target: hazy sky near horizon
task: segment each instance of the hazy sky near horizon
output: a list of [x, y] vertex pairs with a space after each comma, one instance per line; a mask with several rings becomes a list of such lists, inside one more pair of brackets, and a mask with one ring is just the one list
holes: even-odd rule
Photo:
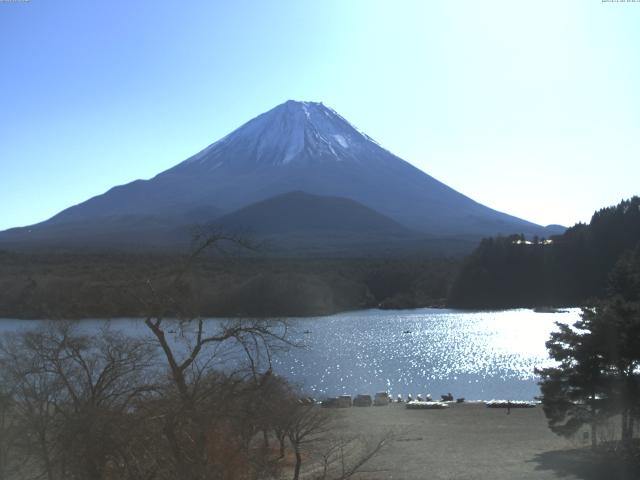
[[113, 0], [105, 2], [33, 0], [0, 3], [0, 229], [36, 223], [119, 184], [150, 177], [182, 161], [250, 119], [288, 99], [322, 101], [394, 153], [448, 185], [485, 205], [541, 224], [587, 222], [594, 210], [640, 193], [640, 3], [618, 3], [599, 0], [543, 0], [516, 2], [511, 0], [401, 1], [205, 1]]

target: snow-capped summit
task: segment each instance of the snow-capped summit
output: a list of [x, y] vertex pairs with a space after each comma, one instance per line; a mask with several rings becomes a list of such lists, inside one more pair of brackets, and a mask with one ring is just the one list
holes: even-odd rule
[[[214, 170], [225, 164], [236, 166], [263, 165], [280, 166], [296, 162], [360, 161], [372, 149], [379, 148], [378, 144], [357, 129], [332, 109], [318, 102], [303, 102], [290, 100], [262, 114], [248, 122], [179, 165], [176, 170], [197, 166], [205, 170]], [[229, 152], [243, 153], [246, 155], [229, 155]]]
[[[46, 238], [55, 231], [58, 239], [72, 234], [90, 236], [98, 224], [106, 236], [141, 239], [141, 232], [154, 241], [190, 223], [211, 221], [216, 218], [228, 218], [233, 211], [294, 191], [317, 196], [348, 199], [363, 206], [351, 210], [362, 212], [370, 209], [411, 230], [423, 234], [477, 238], [481, 236], [516, 233], [547, 235], [543, 227], [486, 207], [456, 191], [383, 148], [323, 103], [288, 101], [258, 116], [186, 160], [148, 180], [139, 180], [117, 187], [61, 212], [45, 222], [25, 229], [15, 229], [12, 239], [22, 242], [37, 235]], [[276, 204], [301, 201], [302, 196], [284, 196]], [[328, 201], [316, 199], [308, 204], [324, 204]], [[250, 212], [263, 211], [268, 202]], [[318, 212], [338, 211], [325, 208]], [[298, 211], [284, 208], [278, 211]]]

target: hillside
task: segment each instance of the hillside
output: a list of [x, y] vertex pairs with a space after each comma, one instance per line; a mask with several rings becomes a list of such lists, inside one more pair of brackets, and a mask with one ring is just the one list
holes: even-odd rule
[[484, 239], [477, 248], [466, 260], [453, 284], [448, 302], [451, 306], [469, 308], [500, 308], [556, 305], [561, 306], [581, 304], [591, 298], [605, 296], [608, 276], [621, 256], [640, 246], [640, 197], [634, 197], [615, 206], [604, 208], [594, 213], [589, 224], [576, 224], [561, 235], [551, 237], [551, 241], [527, 241], [519, 236], [498, 237]]
[[307, 232], [363, 233], [383, 235], [410, 235], [412, 232], [395, 221], [364, 206], [355, 201], [346, 198], [319, 196], [298, 191], [283, 194], [251, 205], [217, 219], [215, 223], [227, 228], [240, 229], [244, 228], [262, 234], [280, 234], [290, 232], [302, 233]]

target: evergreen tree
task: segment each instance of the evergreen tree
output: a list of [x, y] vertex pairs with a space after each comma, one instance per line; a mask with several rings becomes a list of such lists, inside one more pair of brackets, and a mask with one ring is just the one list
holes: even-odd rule
[[598, 423], [619, 414], [622, 445], [631, 446], [635, 424], [640, 414], [640, 246], [634, 252], [623, 255], [610, 276], [609, 296], [606, 300], [594, 302], [592, 306], [583, 308], [581, 318], [572, 328], [558, 323], [559, 331], [553, 333], [547, 344], [551, 358], [558, 362], [558, 366], [539, 370], [543, 407], [551, 429], [558, 434], [569, 436], [586, 424], [591, 426], [592, 445], [596, 445], [596, 433]]
[[552, 333], [551, 338], [546, 344], [551, 358], [559, 362], [558, 366], [535, 371], [541, 378], [540, 384], [544, 411], [547, 417], [549, 426], [554, 433], [568, 437], [573, 435], [585, 425], [590, 425], [592, 446], [596, 446], [597, 438], [597, 425], [606, 415], [602, 397], [605, 381], [604, 374], [605, 366], [598, 354], [595, 340], [589, 331], [589, 327], [583, 311], [583, 318], [572, 327], [558, 323], [559, 331]]

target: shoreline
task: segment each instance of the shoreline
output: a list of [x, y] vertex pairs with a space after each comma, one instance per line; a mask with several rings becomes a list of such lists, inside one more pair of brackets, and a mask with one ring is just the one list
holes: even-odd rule
[[[379, 306], [339, 310], [326, 313], [305, 314], [297, 315], [267, 315], [261, 316], [239, 315], [200, 315], [205, 319], [238, 319], [256, 320], [279, 319], [318, 319], [345, 314], [371, 311], [390, 312], [411, 312], [419, 310], [443, 310], [464, 313], [480, 313], [503, 312], [515, 310], [530, 310], [535, 313], [544, 314], [561, 314], [573, 309], [581, 308], [578, 306], [559, 306], [555, 307], [525, 306], [519, 306], [488, 308], [470, 308], [441, 305], [430, 305], [401, 308], [386, 308]], [[103, 316], [95, 315], [52, 318], [48, 317], [15, 315], [11, 316], [4, 315], [0, 317], [0, 322], [5, 321], [80, 321], [99, 320], [104, 321], [142, 319], [141, 315], [133, 315]], [[170, 320], [176, 319], [166, 318]]]

